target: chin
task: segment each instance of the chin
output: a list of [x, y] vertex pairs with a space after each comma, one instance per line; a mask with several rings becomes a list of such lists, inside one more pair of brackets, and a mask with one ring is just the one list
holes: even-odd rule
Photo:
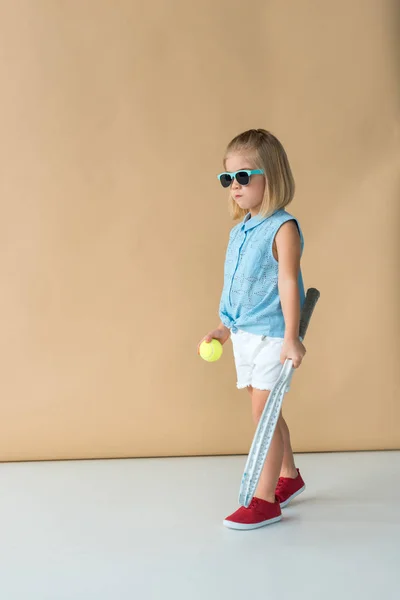
[[248, 205], [249, 204], [242, 203], [237, 205], [239, 206], [239, 207], [244, 210], [249, 212], [249, 211], [253, 210], [253, 207]]
[[250, 210], [251, 208], [248, 204], [247, 202], [238, 200], [235, 200], [238, 206], [242, 209], [246, 210]]

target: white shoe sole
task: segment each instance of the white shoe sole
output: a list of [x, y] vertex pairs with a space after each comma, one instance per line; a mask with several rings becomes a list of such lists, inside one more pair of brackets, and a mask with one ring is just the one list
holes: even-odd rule
[[237, 523], [232, 521], [226, 520], [223, 521], [223, 525], [231, 529], [240, 530], [251, 530], [263, 527], [277, 522], [282, 519], [282, 515], [259, 523], [253, 524], [247, 524]]
[[306, 487], [305, 485], [293, 494], [287, 500], [280, 504], [281, 509], [286, 507], [289, 503], [306, 489]]

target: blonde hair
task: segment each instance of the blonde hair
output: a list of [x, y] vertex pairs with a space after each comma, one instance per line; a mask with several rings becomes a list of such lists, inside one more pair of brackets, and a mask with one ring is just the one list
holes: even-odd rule
[[[251, 129], [235, 137], [227, 147], [224, 159], [224, 169], [227, 156], [234, 153], [244, 154], [254, 162], [254, 167], [263, 170], [266, 178], [265, 192], [259, 214], [263, 217], [269, 216], [277, 210], [285, 208], [293, 200], [295, 189], [295, 183], [286, 152], [277, 138], [269, 132], [263, 129]], [[249, 211], [239, 207], [231, 195], [230, 198], [230, 211], [234, 220], [243, 218]]]

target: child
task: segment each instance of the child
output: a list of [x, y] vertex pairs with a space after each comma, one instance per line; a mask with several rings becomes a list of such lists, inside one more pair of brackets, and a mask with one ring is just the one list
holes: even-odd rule
[[[220, 325], [203, 338], [207, 343], [217, 338], [223, 345], [231, 336], [237, 372], [237, 387], [247, 389], [251, 398], [253, 420], [257, 424], [285, 359], [292, 358], [295, 369], [299, 367], [306, 352], [299, 338], [300, 313], [305, 297], [300, 261], [304, 245], [303, 235], [297, 220], [284, 209], [293, 200], [295, 185], [286, 153], [280, 142], [265, 129], [245, 131], [232, 140], [228, 146], [224, 160], [225, 172], [217, 175], [223, 187], [229, 189], [232, 217], [242, 221], [232, 229], [226, 255], [223, 290], [220, 305]], [[281, 520], [281, 509], [305, 489], [304, 481], [295, 466], [288, 427], [281, 413], [254, 497], [248, 508], [242, 507], [224, 520], [224, 526], [235, 529], [253, 529]]]

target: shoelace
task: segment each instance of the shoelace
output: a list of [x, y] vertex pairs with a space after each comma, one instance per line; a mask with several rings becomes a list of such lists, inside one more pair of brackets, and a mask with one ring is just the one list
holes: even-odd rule
[[253, 498], [248, 508], [250, 509], [251, 508], [257, 509], [260, 505], [260, 502], [258, 498], [253, 497]]
[[283, 486], [284, 486], [284, 481], [281, 479], [279, 479], [276, 490], [277, 495], [280, 491], [281, 491]]

